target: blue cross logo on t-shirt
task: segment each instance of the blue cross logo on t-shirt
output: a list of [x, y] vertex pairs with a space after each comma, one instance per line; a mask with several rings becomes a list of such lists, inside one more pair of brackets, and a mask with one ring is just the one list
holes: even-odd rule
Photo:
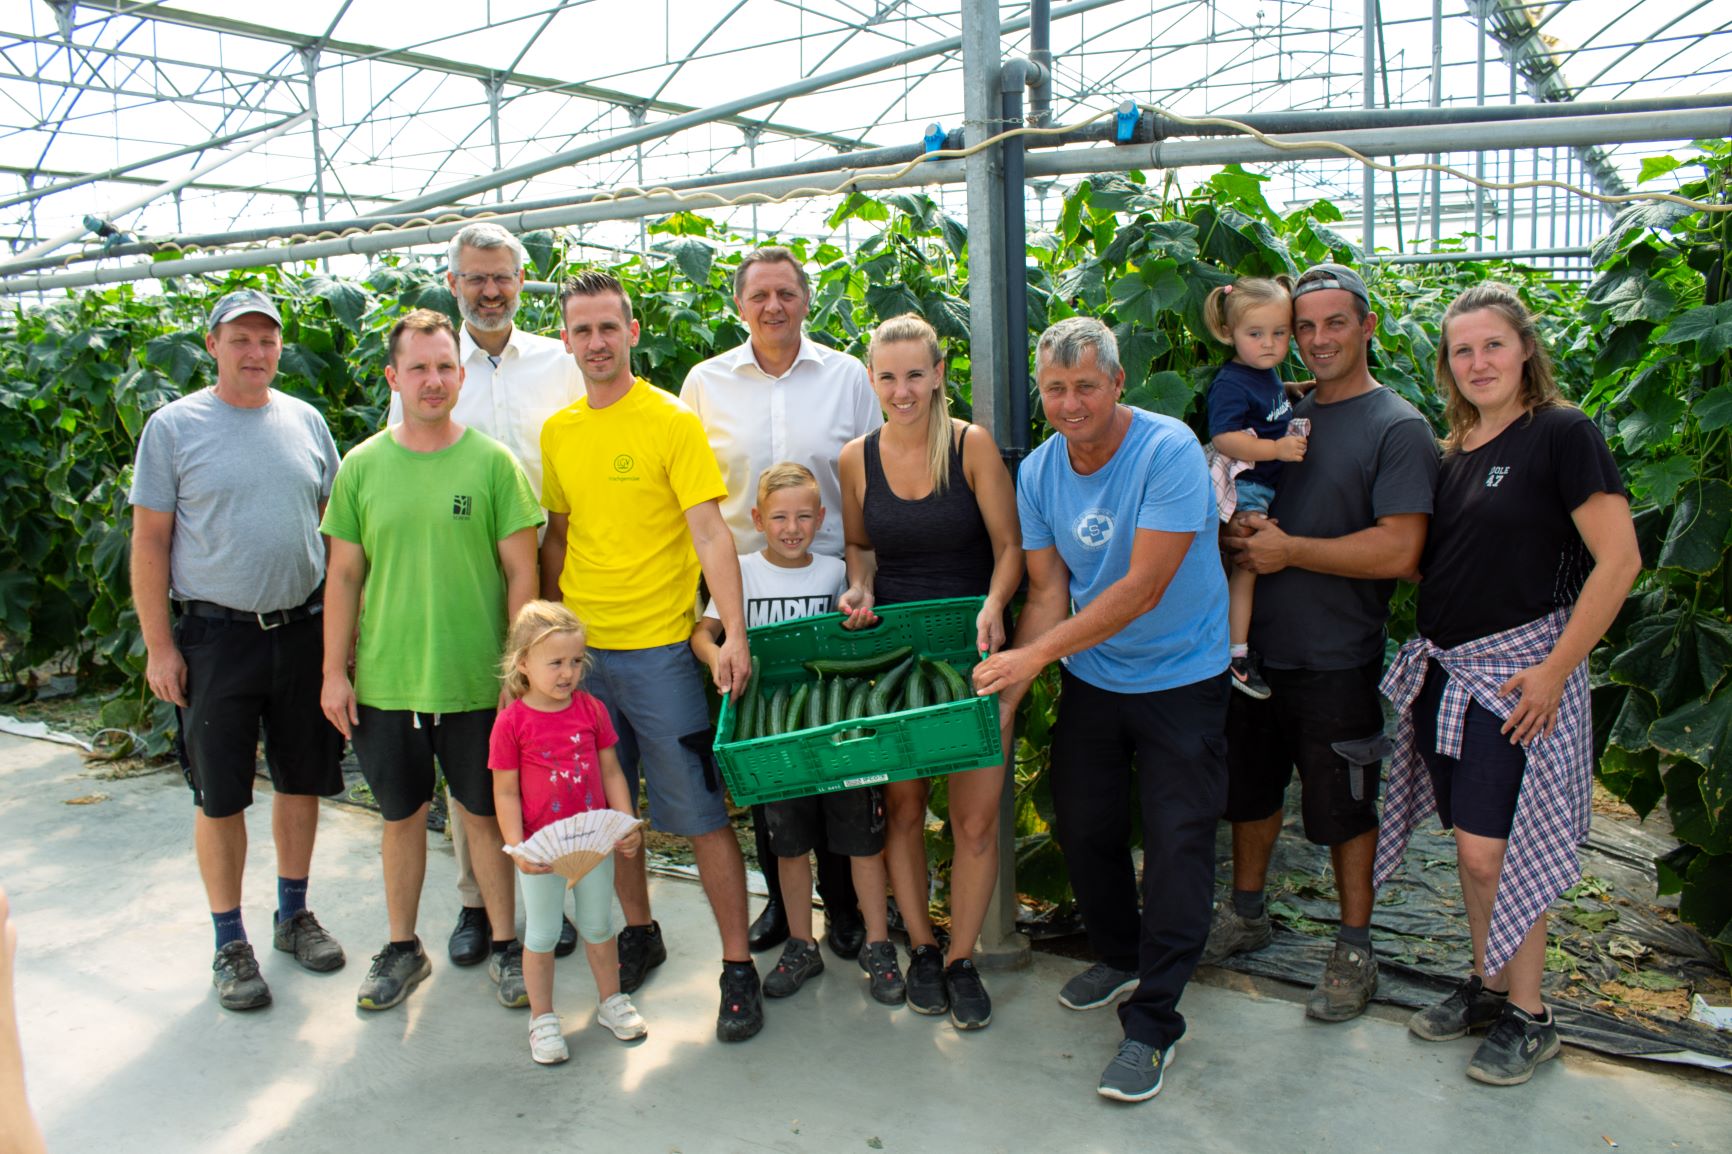
[[1077, 541], [1086, 548], [1094, 549], [1103, 547], [1111, 541], [1114, 531], [1114, 519], [1111, 510], [1099, 507], [1084, 510], [1073, 525], [1073, 533]]

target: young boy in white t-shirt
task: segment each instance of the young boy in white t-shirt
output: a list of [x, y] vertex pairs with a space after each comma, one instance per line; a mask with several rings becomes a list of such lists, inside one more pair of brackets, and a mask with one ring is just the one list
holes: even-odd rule
[[[889, 939], [886, 918], [886, 872], [882, 857], [885, 814], [881, 789], [873, 786], [768, 803], [766, 810], [770, 846], [775, 856], [791, 935], [776, 966], [763, 982], [767, 997], [788, 997], [825, 967], [812, 928], [812, 878], [810, 855], [822, 827], [831, 849], [848, 857], [868, 938], [858, 962], [869, 977], [871, 997], [887, 1006], [904, 1004], [906, 993], [895, 946]], [[809, 552], [825, 514], [816, 477], [800, 464], [784, 462], [763, 471], [751, 520], [766, 539], [766, 549], [739, 558], [748, 627], [835, 612], [837, 599], [848, 587], [843, 560]], [[713, 600], [689, 641], [695, 656], [713, 670], [719, 659], [722, 625]]]

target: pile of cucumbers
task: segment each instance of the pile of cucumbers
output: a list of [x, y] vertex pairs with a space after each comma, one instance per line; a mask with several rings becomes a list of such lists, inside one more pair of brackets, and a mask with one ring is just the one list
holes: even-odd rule
[[[795, 684], [781, 684], [765, 693], [758, 658], [752, 658], [750, 678], [732, 715], [732, 733], [724, 735], [723, 741], [736, 742], [765, 738], [965, 699], [973, 694], [962, 674], [952, 664], [916, 653], [909, 645], [879, 655], [853, 659], [816, 659], [803, 663], [811, 678]], [[864, 731], [849, 730], [846, 736], [855, 736]]]

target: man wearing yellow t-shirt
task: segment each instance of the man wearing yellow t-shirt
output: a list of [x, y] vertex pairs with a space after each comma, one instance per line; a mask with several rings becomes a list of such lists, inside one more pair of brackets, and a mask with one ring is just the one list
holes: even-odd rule
[[[631, 375], [629, 356], [639, 337], [629, 298], [615, 277], [591, 270], [569, 281], [562, 290], [563, 339], [584, 377], [585, 397], [548, 419], [542, 430], [543, 502], [550, 514], [540, 557], [543, 598], [562, 601], [585, 622], [592, 665], [584, 687], [606, 704], [619, 739], [620, 760], [635, 799], [641, 767], [652, 827], [688, 838], [721, 935], [724, 958], [717, 1035], [723, 1041], [744, 1041], [762, 1028], [761, 991], [748, 946], [744, 862], [729, 823], [721, 782], [710, 758], [710, 727], [700, 668], [688, 649], [700, 569], [726, 629], [717, 690], [742, 689], [749, 673], [740, 573], [732, 537], [719, 507], [727, 489], [700, 422], [680, 400]], [[615, 887], [628, 924], [619, 936], [621, 988], [630, 993], [667, 954], [652, 916], [642, 856], [616, 859]]]

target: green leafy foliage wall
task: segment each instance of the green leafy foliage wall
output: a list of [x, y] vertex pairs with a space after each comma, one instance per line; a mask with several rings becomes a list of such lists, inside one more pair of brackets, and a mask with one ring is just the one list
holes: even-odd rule
[[[1523, 268], [1487, 263], [1376, 267], [1368, 280], [1379, 321], [1372, 354], [1376, 377], [1437, 418], [1430, 380], [1442, 310], [1465, 284], [1492, 276], [1517, 283], [1538, 314], [1567, 392], [1598, 418], [1631, 483], [1648, 569], [1593, 666], [1604, 783], [1645, 814], [1663, 800], [1685, 846], [1663, 863], [1664, 884], [1682, 890], [1681, 911], [1732, 955], [1732, 769], [1726, 752], [1732, 721], [1732, 622], [1724, 551], [1732, 520], [1727, 431], [1732, 424], [1732, 277], [1725, 266], [1729, 218], [1646, 204], [1627, 209], [1594, 251], [1599, 277], [1585, 289]], [[144, 417], [161, 403], [211, 382], [202, 314], [219, 294], [241, 286], [262, 288], [283, 302], [285, 344], [278, 386], [319, 406], [344, 449], [379, 426], [385, 406], [383, 334], [410, 307], [456, 311], [438, 269], [388, 257], [360, 281], [276, 267], [144, 294], [125, 286], [0, 315], [0, 674], [22, 686], [43, 662], [67, 662], [114, 687], [103, 716], [155, 754], [167, 749], [173, 712], [151, 700], [142, 683], [143, 654], [127, 592], [130, 462]], [[1333, 228], [1342, 215], [1326, 200], [1278, 214], [1262, 194], [1263, 178], [1231, 166], [1187, 192], [1169, 175], [1152, 184], [1136, 173], [1090, 177], [1065, 196], [1053, 231], [1028, 236], [1030, 341], [1048, 323], [1079, 312], [1098, 316], [1115, 329], [1127, 370], [1127, 400], [1204, 427], [1203, 392], [1224, 351], [1206, 335], [1200, 312], [1207, 291], [1242, 274], [1292, 274], [1322, 259], [1358, 264], [1362, 254]], [[838, 244], [785, 237], [813, 273], [813, 336], [857, 356], [877, 321], [909, 310], [925, 314], [945, 341], [957, 411], [970, 411], [966, 228], [920, 193], [844, 199], [829, 221], [862, 241], [847, 253]], [[628, 285], [643, 329], [636, 368], [655, 384], [676, 390], [692, 364], [745, 339], [728, 290], [745, 243], [705, 217], [682, 212], [651, 225], [652, 253], [608, 266]], [[1056, 683], [1044, 678], [1031, 695], [1019, 748], [1016, 798], [1018, 887], [1033, 897], [1062, 903], [1069, 895], [1051, 828], [1046, 756]], [[1724, 143], [1706, 142], [1688, 159], [1652, 163], [1646, 177], [1693, 165], [1689, 195], [1723, 200], [1730, 159]], [[569, 255], [558, 235], [526, 235], [531, 279], [557, 280]], [[552, 296], [527, 294], [519, 324], [552, 333], [559, 322]], [[1411, 632], [1411, 588], [1398, 593], [1391, 642]], [[942, 877], [950, 846], [942, 828], [932, 838]], [[1034, 443], [1049, 432], [1032, 397]]]

